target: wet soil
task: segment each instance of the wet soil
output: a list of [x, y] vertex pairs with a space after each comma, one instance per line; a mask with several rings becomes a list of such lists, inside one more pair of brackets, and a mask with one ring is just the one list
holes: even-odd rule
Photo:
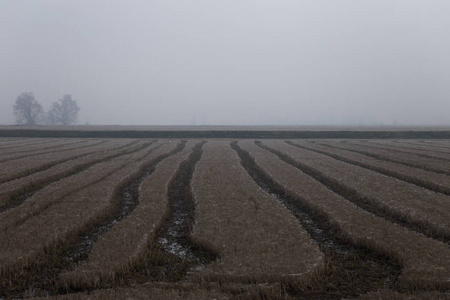
[[[37, 192], [47, 186], [64, 178], [78, 174], [96, 164], [124, 155], [139, 151], [149, 146], [155, 142], [149, 142], [151, 143], [146, 143], [136, 148], [121, 151], [120, 153], [108, 156], [102, 159], [93, 161], [86, 164], [81, 165], [74, 169], [63, 173], [56, 176], [51, 177], [41, 181], [33, 182], [25, 186], [17, 193], [12, 195], [10, 199], [6, 205], [0, 208], [0, 213], [12, 208], [16, 207], [20, 205], [25, 201], [32, 196]], [[139, 141], [135, 141], [125, 145], [111, 150], [118, 150], [129, 147], [138, 142]], [[74, 159], [89, 155], [92, 153], [89, 153], [72, 159]], [[38, 172], [46, 170], [48, 168], [44, 168], [39, 170]], [[49, 168], [55, 165], [53, 163]]]
[[386, 257], [375, 254], [346, 240], [341, 233], [334, 230], [328, 219], [308, 206], [306, 201], [295, 195], [289, 194], [264, 171], [255, 162], [249, 153], [238, 146], [236, 142], [232, 142], [231, 146], [237, 153], [241, 159], [242, 165], [256, 183], [265, 191], [291, 211], [312, 238], [318, 244], [325, 255], [327, 263], [325, 270], [308, 286], [304, 287], [292, 286], [285, 287], [286, 292], [291, 296], [302, 299], [340, 299], [344, 297], [353, 297], [373, 291], [384, 290], [396, 290], [398, 278], [401, 271], [400, 265]]
[[[419, 222], [409, 219], [406, 215], [400, 214], [386, 207], [379, 204], [374, 200], [362, 194], [356, 190], [338, 181], [315, 169], [301, 163], [295, 160], [283, 153], [267, 146], [260, 142], [254, 142], [260, 147], [276, 155], [283, 161], [297, 168], [306, 174], [310, 176], [324, 185], [329, 189], [339, 195], [345, 198], [357, 206], [373, 214], [378, 217], [380, 217], [416, 232], [421, 233], [428, 237], [435, 239], [448, 244], [450, 243], [450, 235], [439, 232], [432, 226], [424, 222]], [[293, 147], [297, 144], [290, 143]]]
[[200, 160], [202, 153], [202, 148], [205, 142], [195, 145], [192, 153], [186, 161], [180, 165], [179, 169], [174, 179], [170, 182], [168, 192], [168, 197], [170, 208], [170, 213], [164, 224], [160, 229], [157, 236], [157, 240], [164, 250], [185, 260], [194, 268], [199, 269], [208, 264], [216, 259], [216, 255], [205, 249], [200, 248], [191, 241], [190, 234], [194, 222], [195, 214], [195, 204], [191, 190], [191, 180], [193, 175], [195, 164]]

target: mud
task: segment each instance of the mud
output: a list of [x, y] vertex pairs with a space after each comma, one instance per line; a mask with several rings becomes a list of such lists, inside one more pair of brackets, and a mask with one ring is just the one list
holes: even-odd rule
[[158, 233], [157, 240], [164, 250], [185, 260], [195, 269], [200, 269], [216, 259], [216, 255], [195, 245], [190, 238], [190, 233], [194, 223], [195, 213], [195, 204], [190, 185], [194, 170], [195, 164], [200, 160], [202, 153], [202, 148], [205, 142], [196, 144], [192, 153], [185, 162], [181, 164], [175, 178], [171, 181], [169, 186], [168, 197], [170, 208], [170, 214]]
[[344, 297], [355, 297], [361, 294], [381, 290], [395, 290], [401, 270], [400, 266], [386, 257], [374, 254], [367, 250], [349, 242], [338, 232], [333, 229], [329, 221], [321, 215], [317, 214], [301, 198], [285, 193], [284, 189], [278, 184], [264, 171], [257, 165], [249, 153], [238, 146], [236, 142], [232, 142], [231, 146], [237, 153], [241, 159], [242, 165], [255, 182], [265, 191], [291, 211], [311, 237], [320, 247], [324, 253], [328, 264], [323, 274], [309, 286], [301, 288], [294, 286], [286, 286], [286, 291], [289, 295], [304, 299], [340, 299]]

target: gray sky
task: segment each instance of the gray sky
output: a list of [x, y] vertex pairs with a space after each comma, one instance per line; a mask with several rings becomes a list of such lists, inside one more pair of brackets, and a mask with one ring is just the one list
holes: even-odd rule
[[47, 109], [64, 94], [71, 94], [81, 107], [79, 124], [180, 125], [240, 125], [394, 124], [417, 125], [425, 124], [450, 125], [450, 0], [438, 0], [309, 1], [303, 0], [227, 0], [95, 1], [36, 1], [2, 0], [0, 4], [0, 124], [13, 124], [12, 104], [21, 92], [32, 91], [39, 102]]

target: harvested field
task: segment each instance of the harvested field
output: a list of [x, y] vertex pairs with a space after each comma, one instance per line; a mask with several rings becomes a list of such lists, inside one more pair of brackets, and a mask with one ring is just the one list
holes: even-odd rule
[[354, 298], [369, 299], [449, 299], [450, 294], [450, 142], [446, 140], [381, 140], [279, 139], [263, 140], [207, 139], [99, 138], [6, 138], [0, 140], [0, 299], [32, 298], [77, 299], [143, 298], [148, 299], [328, 299]]

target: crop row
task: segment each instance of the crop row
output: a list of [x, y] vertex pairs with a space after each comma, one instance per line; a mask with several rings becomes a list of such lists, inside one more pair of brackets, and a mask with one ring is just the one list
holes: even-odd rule
[[[59, 151], [53, 152], [53, 151], [33, 156], [28, 156], [20, 158], [8, 160], [0, 164], [1, 167], [0, 172], [0, 183], [2, 183], [17, 179], [49, 168], [61, 163], [67, 161], [89, 154], [96, 152], [107, 150], [109, 145], [96, 141], [90, 143], [87, 145], [63, 149]], [[111, 143], [115, 144], [118, 142], [113, 142]]]
[[58, 152], [89, 147], [92, 145], [98, 145], [106, 141], [79, 139], [66, 141], [62, 140], [58, 140], [52, 143], [52, 146], [38, 145], [35, 148], [37, 149], [30, 149], [27, 147], [21, 147], [21, 149], [16, 149], [10, 153], [5, 153], [2, 150], [0, 157], [0, 163], [28, 157], [31, 157], [44, 154], [56, 153]]
[[[261, 167], [270, 177], [284, 188], [286, 192], [298, 197], [319, 214], [330, 220], [334, 227], [348, 239], [357, 244], [366, 247], [372, 251], [386, 255], [398, 261], [403, 267], [402, 275], [400, 281], [403, 287], [440, 287], [448, 290], [448, 279], [450, 275], [450, 251], [447, 245], [417, 233], [378, 217], [356, 206], [346, 199], [334, 193], [324, 185], [304, 173], [296, 167], [281, 160], [279, 156], [257, 146], [251, 142], [240, 142], [239, 145], [254, 157], [257, 165]], [[290, 149], [293, 147], [279, 142], [266, 142], [272, 147], [280, 150], [304, 162], [308, 154], [303, 152], [299, 155], [299, 149]], [[318, 158], [314, 161], [318, 164], [323, 158]]]
[[351, 151], [362, 154], [379, 159], [421, 169], [446, 175], [450, 175], [450, 164], [437, 159], [422, 157], [418, 155], [410, 153], [401, 153], [386, 149], [369, 147], [360, 143], [348, 141], [335, 142], [327, 140], [329, 141], [318, 141], [318, 144]]
[[35, 264], [39, 257], [51, 249], [59, 247], [59, 244], [71, 239], [79, 233], [87, 230], [115, 209], [117, 200], [113, 198], [117, 193], [117, 188], [128, 180], [152, 159], [174, 149], [174, 144], [165, 143], [155, 148], [145, 148], [137, 152], [115, 158], [110, 161], [94, 165], [85, 171], [52, 184], [35, 194], [20, 206], [3, 213], [0, 222], [0, 239], [5, 242], [0, 245], [0, 262], [2, 274], [12, 272], [31, 263]]
[[78, 173], [96, 163], [135, 151], [138, 151], [143, 145], [132, 146], [135, 142], [118, 141], [109, 143], [105, 145], [90, 148], [90, 151], [83, 154], [54, 165], [26, 176], [0, 184], [0, 212], [4, 210], [15, 206], [19, 204], [38, 190], [51, 183], [60, 180], [65, 177]]
[[319, 249], [292, 214], [272, 197], [260, 189], [242, 167], [238, 155], [229, 147], [228, 142], [214, 142], [206, 143], [202, 157], [197, 165], [193, 177], [192, 188], [196, 206], [196, 217], [191, 236], [195, 242], [218, 253], [220, 258], [202, 270], [201, 276], [226, 280], [253, 280], [263, 282], [271, 279], [276, 281], [293, 280], [300, 282], [306, 282], [316, 275], [324, 265], [324, 259]]
[[450, 181], [448, 176], [446, 175], [404, 165], [379, 159], [362, 154], [338, 148], [327, 147], [314, 142], [307, 142], [298, 140], [289, 142], [291, 145], [320, 153], [345, 162], [378, 172], [382, 174], [396, 178], [425, 188], [433, 191], [450, 195]]
[[441, 160], [450, 161], [450, 152], [446, 151], [439, 150], [433, 147], [429, 147], [404, 144], [401, 144], [397, 142], [387, 141], [367, 141], [358, 143], [364, 144], [377, 149], [384, 149], [400, 153], [411, 153], [423, 157]]
[[[109, 140], [99, 144], [85, 142], [89, 147], [64, 151], [44, 154], [23, 158], [23, 165], [33, 165], [33, 158], [41, 162], [33, 166], [31, 174], [0, 184], [0, 197], [5, 203], [0, 213], [0, 288], [1, 296], [24, 296], [13, 292], [34, 284], [51, 293], [66, 291], [89, 291], [94, 298], [107, 298], [111, 295], [153, 297], [225, 297], [253, 292], [263, 297], [281, 297], [310, 291], [310, 298], [334, 290], [345, 291], [339, 295], [356, 296], [359, 292], [334, 285], [346, 285], [345, 280], [360, 282], [351, 277], [354, 269], [377, 264], [371, 255], [379, 254], [382, 265], [391, 259], [402, 267], [397, 291], [437, 290], [448, 291], [450, 274], [449, 223], [449, 196], [444, 193], [449, 186], [444, 173], [436, 173], [344, 149], [349, 143], [325, 141], [317, 142], [268, 140], [261, 142], [246, 140], [235, 142], [217, 140], [177, 142], [142, 140], [131, 145], [131, 140]], [[398, 272], [387, 268], [376, 276], [389, 288], [394, 285]], [[137, 285], [133, 288], [115, 287], [155, 280], [179, 280], [183, 283]], [[331, 251], [345, 253], [338, 259], [355, 261], [346, 268], [336, 262]], [[213, 261], [195, 257], [200, 264], [193, 265], [190, 255], [200, 255], [201, 251], [212, 254]], [[356, 143], [352, 146], [396, 156], [398, 152], [373, 148]], [[366, 251], [355, 254], [340, 245], [339, 241], [351, 247], [360, 247]], [[157, 273], [180, 272], [178, 277], [153, 276]], [[71, 294], [60, 298], [74, 299], [83, 298], [87, 294]], [[23, 199], [12, 205], [12, 194], [20, 194]], [[325, 230], [332, 240], [320, 241]], [[173, 238], [175, 244], [163, 244]], [[369, 290], [375, 291], [379, 288], [372, 285]], [[366, 295], [375, 298], [382, 294]], [[341, 275], [341, 280], [332, 279]]]

